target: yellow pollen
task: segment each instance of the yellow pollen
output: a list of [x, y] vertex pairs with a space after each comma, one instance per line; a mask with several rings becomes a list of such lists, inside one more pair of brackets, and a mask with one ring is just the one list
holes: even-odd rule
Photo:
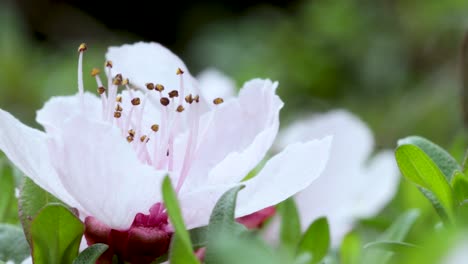
[[164, 86], [161, 84], [156, 84], [155, 86], [155, 90], [158, 90], [156, 91], [162, 92], [164, 90]]
[[115, 110], [116, 111], [120, 112], [124, 110], [123, 109], [120, 104], [117, 104]]
[[190, 94], [185, 97], [185, 101], [190, 104], [192, 104], [193, 100], [192, 94]]
[[221, 104], [225, 101], [223, 99], [218, 97], [219, 98], [215, 98], [213, 101], [214, 104], [217, 105]]
[[123, 79], [121, 74], [117, 74], [113, 80], [113, 84], [118, 86], [121, 85], [122, 85], [122, 83]]
[[122, 103], [122, 96], [120, 95], [119, 94], [116, 98], [116, 102], [121, 103]]
[[180, 113], [184, 111], [184, 107], [181, 105], [179, 105], [176, 110], [178, 110], [176, 111]]
[[130, 129], [128, 132], [129, 135], [133, 137], [134, 137], [136, 132], [135, 131], [134, 129]]
[[87, 45], [84, 43], [82, 43], [79, 45], [78, 52], [83, 52], [87, 50]]
[[129, 143], [133, 141], [134, 139], [134, 137], [129, 135], [129, 136], [126, 137], [126, 138]]
[[91, 72], [91, 75], [94, 77], [100, 73], [100, 70], [97, 68], [93, 68]]
[[115, 113], [114, 111], [114, 118], [120, 118], [121, 116], [121, 112], [120, 111], [116, 111]]
[[148, 138], [146, 137], [148, 136], [144, 135], [140, 137], [140, 141], [143, 142]]
[[155, 124], [154, 123], [151, 127], [151, 130], [155, 132], [157, 132], [159, 129], [159, 125]]
[[178, 68], [176, 72], [177, 75], [181, 75], [185, 72], [180, 68]]
[[130, 79], [126, 78], [122, 81], [122, 85], [126, 85], [129, 84], [129, 80]]
[[137, 98], [133, 98], [131, 101], [132, 105], [136, 106], [140, 104], [141, 103], [140, 98], [136, 97]]

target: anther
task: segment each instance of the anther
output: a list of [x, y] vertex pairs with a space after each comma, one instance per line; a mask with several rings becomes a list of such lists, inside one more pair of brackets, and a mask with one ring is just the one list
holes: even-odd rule
[[129, 135], [129, 136], [126, 137], [126, 138], [129, 143], [133, 141], [134, 139], [134, 137]]
[[225, 101], [221, 98], [220, 97], [216, 98], [213, 100], [213, 102], [216, 106], [217, 105], [221, 104]]
[[110, 60], [105, 62], [105, 67], [107, 67], [112, 68], [113, 66], [112, 60], [111, 62]]
[[172, 90], [172, 91], [168, 93], [169, 97], [172, 98], [180, 96], [179, 95], [178, 91], [176, 90]]
[[151, 127], [151, 130], [155, 132], [157, 132], [159, 129], [159, 125], [155, 124], [154, 123]]
[[137, 98], [133, 98], [131, 101], [132, 105], [136, 106], [140, 104], [141, 103], [140, 98], [136, 97]]
[[199, 103], [199, 95], [197, 95], [192, 99], [197, 103]]
[[190, 104], [192, 104], [193, 100], [194, 100], [192, 96], [192, 94], [190, 94], [185, 97], [185, 101]]
[[118, 86], [122, 85], [123, 79], [121, 74], [117, 74], [114, 78], [113, 80], [113, 84]]
[[143, 142], [147, 139], [147, 136], [146, 135], [142, 135], [140, 138], [140, 141]]
[[100, 73], [100, 70], [97, 68], [93, 68], [91, 72], [91, 75], [94, 77]]
[[124, 111], [123, 110], [123, 109], [120, 104], [117, 104], [115, 108], [115, 111], [120, 112]]
[[129, 136], [134, 137], [136, 132], [135, 131], [134, 129], [130, 129], [128, 132]]
[[176, 72], [177, 75], [181, 75], [185, 72], [180, 68], [178, 68]]
[[127, 78], [123, 79], [122, 84], [123, 85], [128, 85], [129, 84], [129, 80], [130, 79]]
[[87, 45], [84, 43], [83, 43], [79, 45], [78, 52], [83, 52], [87, 50]]
[[176, 111], [180, 113], [184, 111], [184, 107], [181, 105], [179, 105], [176, 110]]
[[98, 86], [97, 92], [101, 95], [105, 93], [106, 89], [102, 86], [100, 86], [99, 88]]
[[120, 95], [119, 94], [116, 98], [116, 102], [121, 103], [122, 103], [122, 96]]
[[160, 103], [164, 106], [165, 106], [169, 105], [170, 101], [167, 97], [163, 97], [160, 99]]
[[152, 83], [146, 83], [146, 86], [148, 90], [154, 90], [155, 89], [155, 85]]
[[114, 118], [120, 118], [122, 114], [121, 113], [120, 111], [116, 111], [115, 113], [114, 111]]
[[158, 90], [156, 91], [162, 92], [164, 90], [164, 86], [161, 84], [156, 84], [155, 86], [155, 90]]

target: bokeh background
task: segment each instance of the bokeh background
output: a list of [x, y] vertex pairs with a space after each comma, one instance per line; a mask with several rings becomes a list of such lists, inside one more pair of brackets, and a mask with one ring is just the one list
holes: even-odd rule
[[[300, 117], [337, 108], [345, 108], [356, 114], [370, 126], [375, 135], [377, 148], [395, 148], [397, 139], [414, 134], [421, 135], [448, 149], [461, 161], [468, 142], [462, 120], [460, 54], [464, 34], [468, 26], [468, 0], [351, 0], [237, 1], [233, 0], [215, 1], [124, 1], [100, 2], [88, 0], [0, 0], [0, 108], [7, 110], [29, 125], [38, 126], [34, 121], [35, 113], [50, 96], [76, 93], [77, 46], [82, 42], [87, 42], [89, 49], [85, 56], [85, 73], [89, 73], [93, 67], [102, 67], [107, 47], [143, 40], [160, 42], [180, 56], [194, 75], [208, 68], [217, 68], [234, 79], [239, 87], [246, 81], [256, 77], [271, 78], [280, 82], [279, 93], [285, 103], [281, 118], [283, 127]], [[413, 186], [402, 180], [400, 191], [394, 201], [375, 219], [361, 221], [362, 232], [383, 229], [403, 210], [414, 207], [425, 208], [419, 221], [424, 224], [416, 225], [409, 239], [416, 242], [424, 237], [425, 228], [436, 226], [438, 219], [429, 204]], [[94, 80], [87, 74], [85, 84], [88, 90], [95, 90]]]

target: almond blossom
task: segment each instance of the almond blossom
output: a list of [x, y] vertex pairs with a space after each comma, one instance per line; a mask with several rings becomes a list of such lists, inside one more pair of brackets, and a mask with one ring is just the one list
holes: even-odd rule
[[[316, 219], [322, 216], [326, 216], [329, 222], [332, 242], [336, 246], [346, 233], [351, 230], [356, 220], [373, 216], [379, 212], [393, 197], [397, 189], [399, 181], [399, 173], [393, 157], [393, 152], [389, 150], [383, 150], [371, 157], [374, 147], [372, 132], [360, 119], [349, 112], [344, 110], [335, 110], [327, 113], [315, 115], [295, 122], [280, 133], [276, 147], [280, 149], [286, 147], [290, 142], [305, 141], [317, 137], [330, 134], [334, 136], [334, 142], [331, 150], [330, 159], [322, 176], [310, 186], [294, 196], [300, 217], [303, 231]], [[272, 226], [266, 230], [266, 236], [274, 241], [277, 234], [278, 222], [273, 221]]]
[[[276, 137], [279, 125], [279, 112], [284, 104], [275, 93], [278, 83], [269, 80], [255, 79], [245, 83], [238, 96], [222, 99], [198, 84], [180, 59], [166, 48], [156, 43], [138, 43], [109, 48], [104, 71], [108, 78], [104, 83], [99, 69], [93, 69], [91, 74], [97, 81], [97, 95], [84, 91], [82, 70], [83, 56], [87, 47], [83, 43], [79, 48], [78, 71], [78, 93], [74, 95], [53, 97], [37, 113], [36, 121], [44, 127], [44, 132], [24, 125], [10, 114], [0, 109], [0, 148], [17, 167], [37, 184], [77, 210], [86, 225], [85, 236], [88, 244], [101, 242], [109, 245], [107, 257], [117, 254], [121, 259], [134, 263], [148, 263], [167, 252], [172, 231], [162, 199], [161, 188], [163, 176], [169, 175], [176, 190], [187, 227], [192, 228], [207, 225], [211, 211], [218, 198], [227, 190], [236, 185], [262, 160]], [[302, 143], [291, 144], [268, 161], [255, 178], [241, 182], [246, 186], [239, 194], [236, 216], [241, 217], [278, 203], [310, 185], [324, 171], [331, 143], [331, 136]]]

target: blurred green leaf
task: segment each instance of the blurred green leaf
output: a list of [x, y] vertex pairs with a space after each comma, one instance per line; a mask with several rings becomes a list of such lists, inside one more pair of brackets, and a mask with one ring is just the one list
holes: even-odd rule
[[237, 197], [238, 192], [246, 186], [240, 185], [230, 189], [221, 196], [217, 202], [211, 214], [209, 223], [208, 228], [208, 244], [206, 252], [205, 261], [208, 264], [220, 263], [216, 259], [215, 255], [216, 255], [215, 249], [219, 240], [214, 238], [218, 237], [222, 234], [227, 233], [233, 236], [239, 235], [247, 229], [243, 226], [235, 221], [235, 212]]
[[404, 242], [396, 241], [375, 241], [377, 242], [366, 243], [368, 244], [364, 245], [364, 249], [374, 248], [392, 252], [399, 252], [410, 249], [416, 249], [420, 248], [420, 247], [414, 244]]
[[47, 205], [53, 203], [62, 203], [51, 194], [41, 188], [37, 185], [30, 179], [28, 177], [24, 177], [24, 179], [20, 193], [19, 202], [19, 216], [27, 239], [30, 245], [32, 245], [30, 231], [30, 227], [31, 223], [35, 217], [39, 212], [42, 209]]
[[[402, 215], [396, 219], [388, 229], [377, 238], [375, 242], [385, 241], [402, 242], [417, 219], [420, 215], [418, 210], [414, 209], [415, 210], [410, 210]], [[368, 248], [364, 253], [363, 263], [376, 263], [383, 264], [387, 263], [390, 259], [394, 253], [383, 250], [374, 248]]]
[[15, 194], [15, 180], [12, 169], [11, 167], [7, 165], [5, 161], [0, 158], [0, 222], [6, 222], [11, 214], [17, 215], [16, 209], [17, 205]]
[[163, 181], [162, 189], [164, 204], [166, 208], [171, 222], [175, 230], [175, 232], [172, 238], [170, 248], [170, 254], [169, 258], [170, 262], [176, 264], [180, 263], [181, 264], [185, 263], [190, 264], [195, 263], [199, 263], [194, 254], [191, 243], [189, 234], [185, 226], [184, 222], [178, 201], [170, 180], [169, 176], [166, 176]]
[[318, 263], [327, 255], [330, 244], [330, 237], [328, 221], [324, 216], [314, 221], [308, 228], [302, 237], [298, 245], [297, 250], [297, 255], [300, 256], [305, 254], [309, 254], [312, 258], [308, 263], [311, 264]]
[[8, 261], [10, 260], [15, 263], [19, 263], [29, 256], [30, 250], [27, 242], [25, 239], [23, 231], [19, 228], [13, 225], [7, 224], [0, 224], [0, 260]]
[[430, 158], [439, 168], [445, 176], [448, 182], [450, 182], [453, 175], [456, 171], [461, 171], [462, 169], [455, 159], [446, 151], [442, 148], [434, 143], [424, 138], [417, 136], [410, 136], [405, 138], [398, 141], [398, 145], [413, 145], [417, 146], [427, 154]]
[[455, 214], [455, 199], [451, 187], [446, 178], [435, 163], [430, 158], [425, 152], [415, 145], [407, 144], [403, 144], [398, 147], [395, 154], [398, 165], [403, 175], [409, 180], [433, 193], [442, 206], [443, 206], [444, 212], [441, 216], [444, 221], [452, 222]]
[[301, 237], [301, 227], [300, 220], [296, 205], [294, 199], [291, 197], [281, 203], [277, 206], [278, 212], [281, 217], [280, 236], [281, 241], [281, 245], [287, 248], [294, 249], [296, 248]]
[[359, 264], [362, 256], [362, 246], [360, 238], [357, 233], [353, 232], [350, 232], [344, 237], [340, 248], [340, 259], [342, 264]]
[[34, 263], [72, 263], [78, 254], [80, 244], [84, 230], [84, 225], [68, 208], [61, 204], [49, 204], [41, 210], [37, 216], [33, 220], [30, 227], [32, 242], [32, 255]]
[[82, 252], [78, 255], [78, 256], [73, 262], [73, 264], [92, 264], [96, 263], [97, 259], [107, 250], [109, 246], [105, 244], [101, 244], [99, 243], [91, 246], [87, 248]]
[[206, 246], [207, 242], [207, 233], [208, 229], [207, 226], [202, 226], [204, 227], [200, 227], [189, 230], [189, 232], [191, 240], [192, 245], [194, 249], [200, 248]]
[[454, 193], [459, 203], [461, 203], [465, 202], [468, 198], [468, 177], [466, 177], [466, 175], [459, 171], [456, 171], [452, 179], [451, 183], [453, 190]]

